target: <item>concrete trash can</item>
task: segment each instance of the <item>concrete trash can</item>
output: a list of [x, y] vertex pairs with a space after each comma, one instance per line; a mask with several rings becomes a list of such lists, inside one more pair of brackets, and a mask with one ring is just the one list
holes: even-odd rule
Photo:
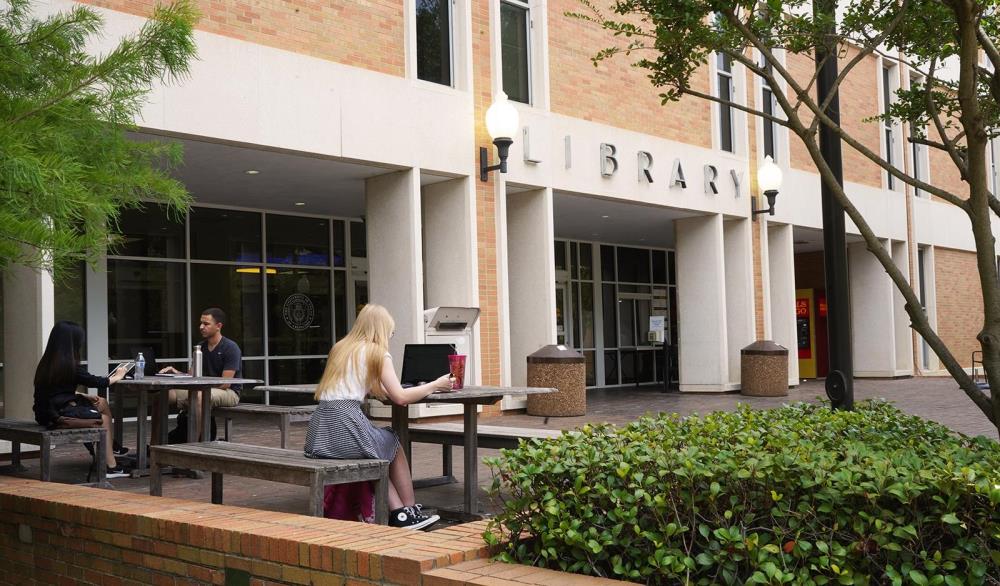
[[527, 357], [527, 383], [529, 387], [543, 387], [556, 388], [559, 392], [534, 395], [527, 395], [527, 414], [539, 416], [579, 416], [586, 414], [586, 371], [584, 355], [563, 345], [547, 345]]
[[788, 396], [788, 349], [769, 340], [761, 340], [753, 343], [741, 349], [741, 394], [749, 396], [760, 396], [765, 397]]

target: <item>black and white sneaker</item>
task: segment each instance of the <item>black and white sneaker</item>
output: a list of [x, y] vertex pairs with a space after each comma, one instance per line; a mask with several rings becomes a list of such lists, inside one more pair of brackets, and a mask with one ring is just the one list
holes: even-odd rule
[[130, 472], [125, 469], [123, 465], [119, 464], [114, 467], [106, 467], [106, 478], [110, 479], [113, 478], [122, 478], [130, 476]]
[[441, 518], [437, 515], [425, 515], [418, 509], [414, 507], [401, 507], [390, 512], [389, 525], [393, 527], [397, 527], [411, 529], [423, 529], [437, 522]]

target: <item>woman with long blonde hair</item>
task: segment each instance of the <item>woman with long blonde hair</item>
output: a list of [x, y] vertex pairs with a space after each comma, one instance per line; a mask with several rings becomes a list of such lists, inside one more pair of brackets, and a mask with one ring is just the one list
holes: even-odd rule
[[388, 494], [391, 526], [419, 529], [427, 527], [440, 519], [437, 515], [424, 515], [416, 504], [408, 463], [395, 434], [390, 428], [375, 428], [360, 408], [369, 395], [379, 399], [388, 399], [398, 405], [406, 405], [420, 400], [433, 392], [450, 390], [452, 382], [449, 373], [432, 382], [404, 389], [395, 373], [391, 356], [388, 351], [389, 341], [394, 332], [394, 320], [384, 307], [369, 303], [360, 312], [351, 331], [333, 347], [329, 353], [324, 373], [317, 387], [315, 398], [320, 403], [310, 420], [304, 453], [309, 457], [343, 459], [381, 459], [390, 461]]

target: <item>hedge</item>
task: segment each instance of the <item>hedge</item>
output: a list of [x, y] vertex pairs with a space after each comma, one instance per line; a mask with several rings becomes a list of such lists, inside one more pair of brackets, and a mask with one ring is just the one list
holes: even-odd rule
[[495, 474], [492, 492], [502, 508], [483, 537], [497, 547], [502, 560], [651, 584], [1000, 584], [1000, 446], [990, 439], [957, 435], [941, 425], [905, 414], [884, 401], [860, 402], [853, 412], [833, 410], [828, 406], [801, 403], [768, 410], [741, 409], [683, 418], [675, 415], [648, 416], [619, 429], [608, 424], [589, 425], [551, 440], [531, 440], [488, 461]]

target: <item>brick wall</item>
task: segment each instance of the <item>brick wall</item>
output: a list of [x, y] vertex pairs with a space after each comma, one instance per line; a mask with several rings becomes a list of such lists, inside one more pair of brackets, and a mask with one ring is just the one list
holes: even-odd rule
[[[711, 148], [711, 108], [708, 102], [688, 97], [679, 103], [661, 104], [658, 89], [652, 86], [645, 72], [630, 65], [640, 57], [619, 55], [594, 67], [591, 59], [599, 49], [610, 47], [621, 41], [593, 23], [565, 16], [566, 11], [583, 12], [587, 9], [577, 0], [548, 0], [549, 65], [551, 110], [560, 114], [708, 148]], [[707, 92], [709, 87], [708, 70], [704, 67], [692, 80], [693, 88]]]
[[[396, 76], [405, 75], [403, 0], [332, 0], [196, 0], [202, 16], [196, 29], [275, 48], [290, 51]], [[145, 17], [151, 14], [155, 2], [151, 0], [79, 0], [84, 3]]]
[[971, 356], [973, 351], [981, 349], [976, 337], [982, 328], [984, 318], [982, 292], [980, 285], [975, 253], [941, 248], [934, 248], [934, 259], [937, 323], [937, 332], [951, 352], [963, 367], [971, 367]]
[[430, 533], [282, 513], [200, 503], [8, 477], [0, 478], [0, 575], [3, 584], [97, 584], [109, 586], [224, 584], [276, 585], [280, 584], [353, 585], [389, 584], [435, 586], [554, 584], [593, 586], [622, 583], [518, 565], [489, 562], [482, 536], [484, 521], [441, 529]]

